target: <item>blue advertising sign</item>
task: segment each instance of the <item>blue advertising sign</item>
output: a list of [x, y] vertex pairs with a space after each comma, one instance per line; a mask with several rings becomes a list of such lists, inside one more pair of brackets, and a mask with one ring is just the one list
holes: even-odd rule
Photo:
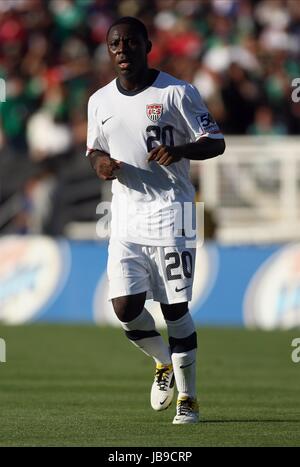
[[[107, 278], [106, 273], [107, 251], [107, 242], [55, 240], [44, 236], [7, 236], [0, 239], [0, 321], [9, 324], [16, 324], [33, 321], [54, 322], [79, 322], [118, 325], [118, 321], [107, 298]], [[221, 325], [257, 327], [262, 329], [289, 328], [300, 325], [300, 245], [244, 246], [221, 246], [214, 243], [207, 243], [197, 250], [193, 295], [190, 310], [196, 323], [202, 325]], [[153, 315], [158, 326], [163, 326], [164, 322], [160, 310], [159, 304], [148, 300], [146, 306]]]

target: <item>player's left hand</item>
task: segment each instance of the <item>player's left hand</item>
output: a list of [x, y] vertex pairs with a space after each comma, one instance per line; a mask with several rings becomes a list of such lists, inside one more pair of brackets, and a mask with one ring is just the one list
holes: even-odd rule
[[167, 166], [175, 162], [178, 162], [181, 158], [181, 156], [178, 156], [175, 152], [175, 150], [173, 146], [160, 145], [153, 149], [152, 149], [150, 153], [149, 152], [148, 162], [152, 161], [156, 161], [160, 165]]

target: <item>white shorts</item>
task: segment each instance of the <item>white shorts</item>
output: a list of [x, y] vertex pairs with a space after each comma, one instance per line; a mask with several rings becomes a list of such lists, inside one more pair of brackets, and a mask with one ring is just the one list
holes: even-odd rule
[[147, 299], [152, 299], [161, 303], [170, 304], [190, 301], [192, 298], [192, 289], [194, 272], [196, 249], [182, 246], [170, 246], [166, 247], [148, 246], [137, 244], [116, 239], [111, 239], [109, 244], [108, 253], [108, 261], [107, 270], [109, 282], [109, 301], [113, 298], [147, 292]]

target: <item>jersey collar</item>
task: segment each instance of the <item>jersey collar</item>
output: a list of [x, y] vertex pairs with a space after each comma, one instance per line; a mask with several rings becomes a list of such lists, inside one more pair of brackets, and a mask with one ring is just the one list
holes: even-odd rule
[[119, 78], [116, 79], [116, 84], [119, 92], [127, 96], [134, 96], [142, 92], [153, 84], [156, 80], [160, 72], [159, 70], [151, 69], [150, 72], [148, 81], [144, 87], [138, 90], [132, 91], [125, 90], [121, 85], [120, 82]]

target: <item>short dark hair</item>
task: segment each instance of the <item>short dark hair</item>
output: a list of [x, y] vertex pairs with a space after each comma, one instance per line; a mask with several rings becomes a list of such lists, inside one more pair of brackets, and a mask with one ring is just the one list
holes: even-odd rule
[[142, 35], [146, 42], [148, 41], [148, 32], [143, 22], [136, 18], [134, 17], [126, 16], [120, 18], [111, 24], [107, 32], [106, 37], [106, 41], [112, 28], [120, 24], [128, 24], [132, 26]]

